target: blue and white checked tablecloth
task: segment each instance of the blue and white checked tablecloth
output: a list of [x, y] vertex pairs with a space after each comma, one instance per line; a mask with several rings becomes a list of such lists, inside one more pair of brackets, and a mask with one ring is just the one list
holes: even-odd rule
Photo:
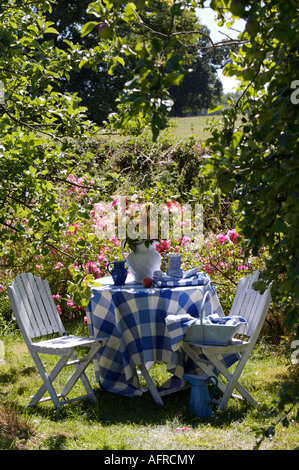
[[108, 391], [122, 395], [131, 396], [137, 396], [142, 394], [144, 390], [139, 383], [136, 366], [153, 361], [160, 361], [167, 364], [167, 370], [175, 377], [163, 387], [179, 386], [185, 383], [182, 377], [186, 372], [185, 355], [180, 351], [172, 351], [171, 339], [166, 326], [165, 319], [168, 314], [187, 313], [194, 317], [198, 317], [198, 307], [208, 289], [211, 293], [210, 300], [213, 304], [213, 312], [223, 315], [222, 309], [213, 286], [210, 282], [203, 285], [163, 288], [155, 287], [145, 288], [140, 284], [130, 280], [129, 275], [125, 285], [115, 286], [110, 276], [98, 280], [100, 286], [91, 288], [93, 295], [86, 309], [90, 336], [108, 335], [108, 339], [104, 347], [100, 349], [94, 361], [96, 379], [102, 388]]

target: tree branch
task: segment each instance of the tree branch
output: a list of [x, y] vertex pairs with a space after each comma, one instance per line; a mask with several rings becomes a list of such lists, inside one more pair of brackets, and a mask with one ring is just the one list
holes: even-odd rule
[[[48, 246], [58, 252], [74, 260], [76, 260], [76, 258], [68, 253], [67, 253], [60, 249], [56, 246], [48, 242], [47, 241], [44, 245], [44, 246]], [[0, 224], [18, 233], [20, 233], [20, 230], [17, 228], [5, 222], [0, 220]], [[31, 236], [28, 236], [29, 240], [33, 240]]]
[[[35, 126], [24, 122], [17, 118], [12, 114], [8, 110], [3, 104], [0, 104], [0, 108], [15, 122], [22, 127], [25, 127], [33, 131], [35, 131], [37, 130]], [[52, 138], [55, 140], [57, 140], [61, 143], [63, 143], [61, 139], [60, 139], [56, 136], [55, 135], [44, 131], [39, 128], [38, 131], [39, 132]]]

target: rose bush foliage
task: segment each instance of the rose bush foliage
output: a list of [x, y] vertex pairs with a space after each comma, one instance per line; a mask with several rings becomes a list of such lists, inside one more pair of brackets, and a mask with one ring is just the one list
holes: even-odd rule
[[[121, 240], [115, 237], [108, 239], [99, 237], [99, 227], [104, 228], [99, 222], [98, 210], [100, 203], [95, 203], [85, 221], [73, 222], [62, 234], [59, 251], [51, 248], [48, 255], [44, 256], [41, 247], [33, 253], [30, 247], [25, 247], [21, 242], [14, 245], [15, 253], [18, 257], [18, 267], [6, 265], [5, 277], [2, 270], [1, 276], [7, 285], [18, 272], [29, 271], [41, 277], [49, 280], [54, 300], [59, 313], [66, 320], [70, 320], [84, 317], [85, 308], [90, 298], [90, 285], [99, 278], [108, 275], [107, 268], [108, 261], [122, 259]], [[238, 279], [254, 270], [263, 268], [263, 260], [252, 256], [247, 259], [242, 248], [242, 237], [232, 228], [223, 233], [203, 235], [201, 247], [197, 251], [190, 250], [190, 238], [185, 236], [178, 239], [171, 238], [160, 240], [156, 248], [162, 255], [173, 252], [182, 254], [182, 265], [185, 270], [198, 266], [200, 270], [207, 273], [214, 284], [225, 312], [228, 313], [234, 296]], [[81, 199], [85, 197], [85, 186], [80, 187], [79, 180], [72, 175], [72, 180], [78, 182], [67, 197], [72, 196]], [[106, 203], [104, 207], [113, 209], [115, 198]], [[1, 284], [2, 297], [5, 295], [5, 286]], [[180, 204], [175, 201], [171, 201], [170, 206]]]

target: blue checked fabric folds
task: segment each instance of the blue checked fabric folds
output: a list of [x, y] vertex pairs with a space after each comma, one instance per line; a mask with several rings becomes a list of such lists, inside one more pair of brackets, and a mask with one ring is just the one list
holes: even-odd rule
[[204, 285], [163, 288], [145, 288], [140, 284], [132, 282], [128, 279], [124, 286], [114, 286], [110, 277], [99, 280], [101, 285], [92, 288], [93, 295], [86, 310], [90, 337], [104, 334], [109, 337], [106, 344], [99, 352], [94, 361], [96, 379], [102, 388], [108, 391], [122, 395], [131, 396], [137, 396], [142, 394], [144, 390], [139, 383], [136, 366], [152, 361], [161, 361], [167, 363], [167, 369], [174, 376], [168, 383], [163, 384], [163, 388], [184, 385], [182, 377], [186, 372], [186, 366], [184, 362], [184, 353], [177, 351], [173, 351], [171, 340], [165, 321], [166, 315], [171, 314], [185, 313], [198, 318], [197, 308], [200, 304], [207, 289], [211, 292], [210, 300], [213, 304], [213, 312], [223, 315], [222, 309], [215, 291], [210, 281]]
[[153, 283], [155, 287], [180, 287], [189, 286], [204, 285], [210, 282], [209, 276], [203, 273], [197, 273], [197, 274], [189, 278], [176, 278], [164, 280], [163, 278], [159, 279], [154, 279]]

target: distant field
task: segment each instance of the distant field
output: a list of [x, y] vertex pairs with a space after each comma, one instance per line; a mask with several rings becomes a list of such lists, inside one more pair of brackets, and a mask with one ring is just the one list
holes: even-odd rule
[[181, 137], [190, 135], [194, 134], [198, 135], [203, 139], [207, 138], [210, 134], [209, 131], [205, 130], [207, 126], [207, 120], [212, 118], [209, 114], [204, 116], [187, 117], [179, 118], [174, 118], [169, 121], [175, 126], [172, 128], [172, 132], [175, 137]]
[[[207, 121], [212, 119], [213, 115], [205, 115], [203, 116], [186, 117], [178, 118], [171, 118], [170, 121], [171, 126], [170, 131], [175, 137], [179, 138], [183, 137], [187, 137], [194, 134], [200, 139], [204, 140], [210, 136], [210, 132], [206, 129], [208, 126]], [[117, 134], [115, 135], [111, 135], [108, 137], [112, 140], [127, 139], [129, 136], [121, 136]], [[214, 116], [218, 121], [221, 117], [219, 114], [218, 116]]]

